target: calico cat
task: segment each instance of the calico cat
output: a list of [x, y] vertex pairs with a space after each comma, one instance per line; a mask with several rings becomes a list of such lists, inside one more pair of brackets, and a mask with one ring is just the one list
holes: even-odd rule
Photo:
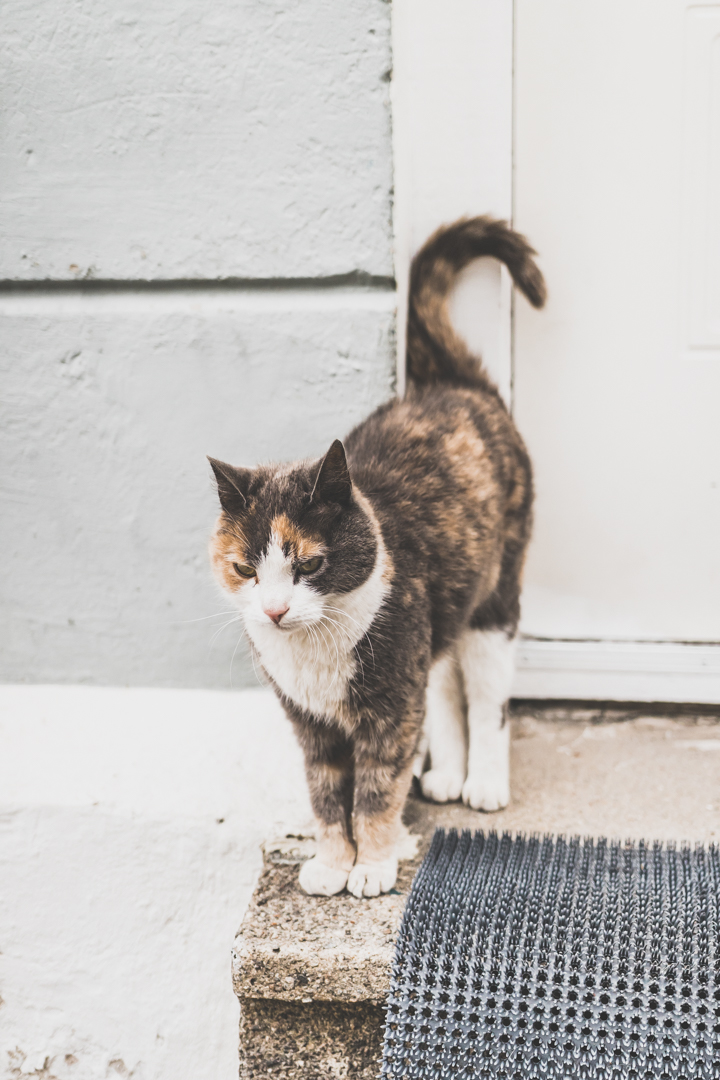
[[211, 562], [219, 582], [239, 610], [256, 655], [292, 723], [304, 753], [311, 800], [317, 823], [317, 855], [302, 865], [299, 881], [307, 893], [329, 895], [348, 889], [356, 898], [390, 891], [396, 879], [402, 815], [424, 722], [431, 767], [420, 779], [424, 795], [439, 802], [461, 798], [476, 810], [495, 811], [509, 800], [509, 734], [504, 712], [511, 682], [513, 645], [519, 618], [520, 577], [531, 526], [532, 482], [528, 453], [495, 386], [452, 329], [445, 306], [449, 290], [458, 272], [478, 256], [493, 256], [507, 265], [515, 283], [536, 308], [545, 303], [545, 285], [528, 242], [501, 221], [480, 216], [437, 231], [412, 264], [407, 349], [407, 397], [384, 404], [318, 461], [242, 469], [211, 459], [222, 511], [211, 541]]

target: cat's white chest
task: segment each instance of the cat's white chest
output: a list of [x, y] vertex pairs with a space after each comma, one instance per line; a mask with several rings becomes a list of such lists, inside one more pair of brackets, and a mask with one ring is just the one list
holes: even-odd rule
[[270, 633], [252, 634], [263, 667], [284, 694], [300, 707], [316, 715], [330, 719], [337, 719], [340, 710], [347, 697], [348, 686], [356, 671], [357, 661], [354, 650], [345, 648], [328, 630], [316, 628], [292, 633]]

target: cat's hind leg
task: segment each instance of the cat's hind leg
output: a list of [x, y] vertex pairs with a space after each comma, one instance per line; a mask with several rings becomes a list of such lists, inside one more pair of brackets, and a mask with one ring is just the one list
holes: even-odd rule
[[514, 633], [498, 628], [465, 630], [459, 642], [457, 650], [467, 698], [468, 748], [467, 777], [462, 789], [462, 800], [473, 809], [495, 811], [507, 806], [510, 797], [509, 726], [506, 720], [506, 704], [509, 697], [514, 667]]
[[454, 652], [448, 652], [437, 658], [430, 671], [426, 695], [426, 708], [424, 732], [430, 759], [430, 768], [420, 778], [422, 792], [427, 799], [440, 803], [459, 800], [467, 773], [467, 730], [465, 714], [465, 700], [459, 664]]

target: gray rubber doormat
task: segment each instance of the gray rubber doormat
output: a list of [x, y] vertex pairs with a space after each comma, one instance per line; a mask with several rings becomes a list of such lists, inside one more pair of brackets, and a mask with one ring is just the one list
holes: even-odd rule
[[720, 1080], [720, 853], [717, 846], [690, 848], [659, 844], [622, 844], [600, 840], [518, 837], [438, 831], [412, 887], [399, 936], [388, 1007], [382, 1076], [408, 1080], [452, 1078], [614, 1080]]

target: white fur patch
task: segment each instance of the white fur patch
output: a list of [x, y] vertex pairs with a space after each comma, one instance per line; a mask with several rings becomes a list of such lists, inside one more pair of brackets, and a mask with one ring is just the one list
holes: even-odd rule
[[374, 897], [391, 890], [397, 879], [398, 860], [396, 856], [392, 856], [380, 862], [356, 863], [350, 872], [347, 883], [347, 890], [357, 898], [368, 897]]
[[303, 863], [300, 870], [298, 879], [301, 887], [307, 894], [329, 896], [337, 894], [345, 889], [348, 878], [348, 871], [327, 866], [316, 856]]
[[512, 682], [515, 640], [509, 639], [503, 631], [487, 631], [467, 630], [458, 644], [458, 656], [464, 680], [468, 711], [468, 762], [467, 777], [462, 792], [463, 801], [475, 809], [494, 811], [507, 805], [510, 797], [509, 784], [509, 724], [503, 725], [503, 707], [509, 696]]
[[462, 798], [464, 803], [474, 809], [489, 812], [500, 810], [508, 805], [510, 797], [509, 754], [509, 724], [500, 729], [492, 731], [484, 731], [476, 741], [475, 756], [472, 756], [467, 778], [462, 789]]
[[467, 772], [467, 735], [465, 715], [465, 703], [460, 668], [453, 652], [438, 657], [430, 670], [426, 695], [426, 712], [424, 729], [430, 755], [431, 767], [421, 778], [422, 791], [426, 798], [441, 803], [459, 799]]
[[421, 838], [419, 835], [410, 833], [409, 829], [402, 822], [400, 828], [400, 834], [396, 846], [395, 851], [397, 858], [401, 861], [414, 859], [418, 853]]

